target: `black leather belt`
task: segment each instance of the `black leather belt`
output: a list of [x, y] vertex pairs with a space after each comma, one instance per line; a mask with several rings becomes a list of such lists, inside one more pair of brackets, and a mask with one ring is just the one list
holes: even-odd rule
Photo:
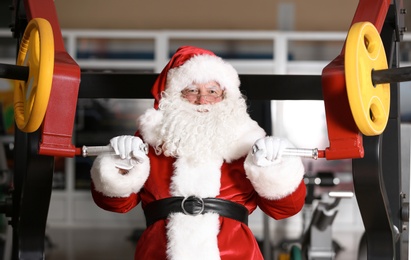
[[226, 200], [215, 198], [200, 198], [193, 196], [188, 197], [172, 197], [154, 201], [148, 204], [144, 207], [144, 211], [147, 227], [159, 220], [167, 218], [171, 213], [182, 213], [193, 216], [206, 213], [216, 213], [221, 216], [230, 218], [242, 222], [247, 225], [249, 212], [248, 212], [247, 208], [240, 204]]

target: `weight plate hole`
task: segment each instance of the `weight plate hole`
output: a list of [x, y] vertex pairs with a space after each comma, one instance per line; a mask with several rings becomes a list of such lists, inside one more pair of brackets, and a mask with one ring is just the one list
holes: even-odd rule
[[370, 36], [366, 34], [365, 36], [364, 34], [364, 45], [366, 49], [368, 52], [369, 53], [373, 53], [375, 49], [375, 45], [370, 41]]

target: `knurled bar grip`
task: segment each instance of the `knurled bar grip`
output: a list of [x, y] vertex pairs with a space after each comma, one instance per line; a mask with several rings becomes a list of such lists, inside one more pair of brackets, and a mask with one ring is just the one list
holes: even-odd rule
[[[114, 150], [111, 145], [107, 145], [105, 146], [82, 146], [81, 153], [81, 154], [83, 157], [92, 156], [97, 156], [104, 153], [114, 153]], [[140, 146], [140, 148], [146, 155], [148, 152], [148, 145], [144, 143], [143, 142]]]
[[113, 153], [114, 151], [114, 149], [109, 145], [105, 146], [82, 146], [82, 154], [80, 154], [84, 157], [91, 156], [97, 156], [104, 153]]
[[310, 158], [314, 159], [318, 159], [318, 149], [316, 148], [312, 149], [304, 148], [285, 148], [282, 153], [283, 156], [296, 156]]

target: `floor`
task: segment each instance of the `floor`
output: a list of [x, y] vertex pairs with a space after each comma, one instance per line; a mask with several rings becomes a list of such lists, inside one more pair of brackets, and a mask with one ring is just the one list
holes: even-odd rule
[[[94, 259], [103, 260], [133, 259], [136, 233], [125, 229], [89, 229], [85, 228], [69, 229], [48, 229], [48, 235], [49, 241], [46, 245], [46, 260], [92, 260]], [[350, 260], [357, 259], [357, 250], [358, 242], [360, 238], [360, 234], [354, 234], [347, 233], [336, 235], [336, 240], [342, 248], [335, 260]], [[282, 251], [277, 247], [273, 247], [272, 258], [274, 260], [288, 259], [282, 254], [280, 258], [279, 252]]]
[[134, 234], [130, 230], [122, 229], [89, 229], [85, 228], [71, 229], [48, 229], [47, 234], [48, 234], [49, 242], [46, 251], [46, 260], [91, 260], [95, 259], [104, 260], [134, 259], [134, 250], [135, 244], [130, 237]]
[[[131, 231], [128, 229], [101, 229], [79, 228], [72, 229], [62, 228], [48, 228], [47, 235], [45, 255], [45, 260], [92, 260], [96, 259], [101, 260], [133, 260], [135, 243], [141, 231]], [[341, 247], [341, 251], [337, 254], [334, 260], [357, 260], [358, 245], [360, 240], [361, 234], [358, 232], [340, 232], [334, 235], [334, 240]], [[282, 245], [278, 244], [272, 247], [271, 256], [264, 259], [277, 260], [291, 260], [285, 252]], [[403, 248], [402, 256], [401, 260], [408, 260], [408, 241], [405, 241]], [[10, 259], [5, 252], [3, 259]], [[292, 258], [296, 260], [302, 258]], [[320, 258], [323, 259], [332, 259], [330, 258]]]

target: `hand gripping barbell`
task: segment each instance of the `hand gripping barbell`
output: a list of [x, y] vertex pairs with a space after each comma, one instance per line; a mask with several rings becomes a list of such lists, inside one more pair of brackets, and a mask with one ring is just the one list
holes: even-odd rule
[[[319, 158], [324, 157], [323, 153], [317, 149], [294, 148], [285, 148], [282, 154], [284, 156], [296, 156], [315, 159]], [[104, 146], [82, 146], [82, 148], [76, 148], [76, 155], [80, 155], [84, 157], [93, 156], [97, 156], [101, 154], [110, 153], [114, 153], [114, 149], [109, 145]], [[139, 148], [146, 154], [148, 154], [148, 145], [144, 142]], [[254, 145], [252, 148], [252, 153], [254, 153], [259, 149]]]
[[[93, 156], [97, 156], [103, 154], [115, 154], [115, 152], [114, 148], [110, 145], [105, 145], [107, 146], [82, 146], [82, 148], [76, 148], [76, 155], [78, 156], [80, 155], [84, 157]], [[128, 158], [126, 162], [122, 164], [121, 168], [124, 169], [129, 170], [139, 163], [140, 163], [144, 162], [140, 159], [136, 158]], [[141, 151], [145, 153], [147, 156], [149, 149], [148, 144], [144, 143], [141, 143], [139, 147]]]
[[28, 23], [21, 41], [16, 63], [16, 65], [12, 65], [0, 64], [0, 78], [15, 79], [14, 98], [14, 112], [16, 124], [19, 129], [24, 132], [34, 132], [39, 128], [44, 118], [49, 100], [52, 83], [54, 66], [54, 41], [52, 28], [49, 22], [42, 18], [34, 18]]
[[[93, 156], [97, 156], [101, 154], [108, 153], [114, 153], [114, 149], [109, 145], [105, 146], [83, 146], [80, 151], [80, 149], [76, 149], [76, 155], [80, 155], [84, 157]], [[318, 149], [313, 149], [293, 148], [286, 148], [283, 152], [282, 156], [297, 156], [311, 158], [316, 159], [319, 157], [319, 153]], [[144, 143], [140, 145], [140, 149], [146, 154], [148, 154], [148, 144]], [[252, 148], [252, 152], [255, 153], [258, 149], [255, 145]]]

